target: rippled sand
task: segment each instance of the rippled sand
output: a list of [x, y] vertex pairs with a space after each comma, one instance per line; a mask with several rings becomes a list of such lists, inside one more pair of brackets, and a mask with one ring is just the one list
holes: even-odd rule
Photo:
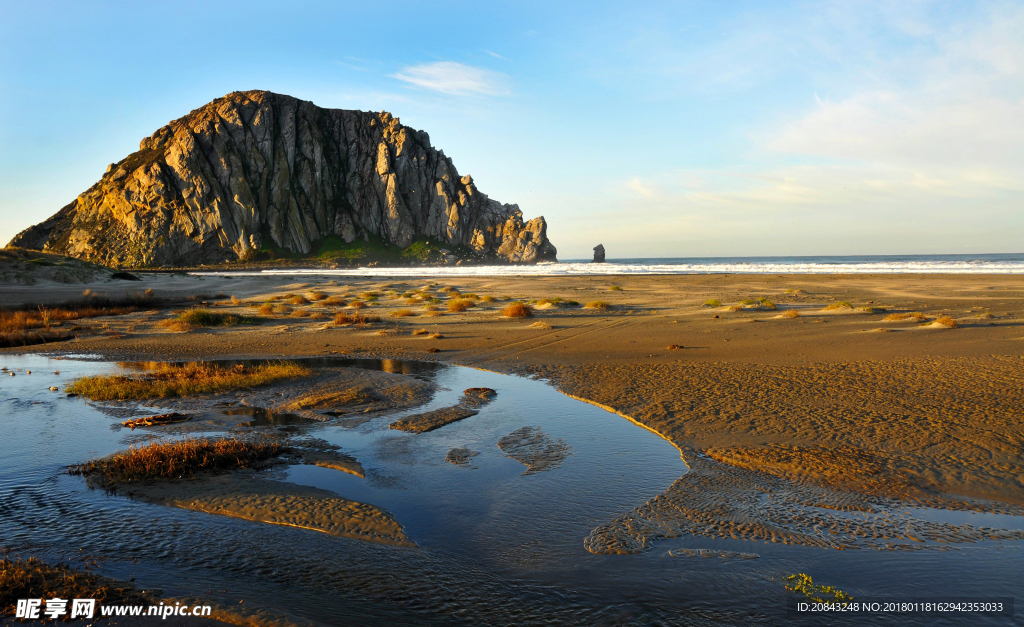
[[127, 495], [188, 509], [260, 522], [302, 528], [338, 536], [404, 546], [416, 546], [406, 536], [398, 522], [386, 511], [375, 506], [344, 499], [329, 491], [232, 473], [190, 481], [153, 483], [146, 485], [131, 485], [120, 490]]

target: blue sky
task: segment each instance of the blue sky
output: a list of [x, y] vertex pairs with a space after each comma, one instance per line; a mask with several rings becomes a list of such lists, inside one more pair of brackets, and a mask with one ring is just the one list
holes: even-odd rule
[[194, 108], [233, 90], [269, 89], [330, 107], [390, 111], [410, 126], [421, 128], [492, 198], [519, 204], [526, 217], [544, 215], [561, 258], [587, 257], [595, 243], [605, 244], [609, 257], [1024, 252], [1024, 2], [668, 2], [664, 3], [454, 2], [64, 2], [0, 0], [0, 242], [57, 211], [98, 179], [108, 164], [136, 150], [140, 139]]

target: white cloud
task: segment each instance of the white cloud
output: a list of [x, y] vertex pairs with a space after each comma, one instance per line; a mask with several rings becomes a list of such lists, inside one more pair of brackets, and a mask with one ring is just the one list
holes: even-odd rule
[[414, 86], [451, 95], [503, 95], [509, 93], [507, 86], [508, 77], [504, 74], [483, 68], [470, 66], [455, 62], [434, 62], [404, 67], [398, 72], [389, 76]]
[[704, 243], [717, 251], [738, 254], [783, 254], [792, 249], [811, 254], [829, 251], [846, 254], [896, 252], [1018, 252], [1024, 233], [1024, 43], [1024, 10], [1004, 10], [972, 25], [957, 24], [947, 29], [928, 29], [897, 15], [898, 28], [921, 38], [913, 58], [877, 58], [870, 71], [875, 77], [835, 98], [809, 89], [804, 110], [751, 135], [752, 145], [742, 165], [712, 169], [686, 169], [649, 173], [624, 184], [607, 201], [624, 216], [604, 245], [628, 249], [632, 239], [645, 242], [634, 254], [658, 254], [659, 250], [699, 250]]
[[654, 196], [654, 191], [648, 187], [644, 185], [639, 177], [634, 177], [626, 183], [627, 187], [644, 197], [650, 197]]

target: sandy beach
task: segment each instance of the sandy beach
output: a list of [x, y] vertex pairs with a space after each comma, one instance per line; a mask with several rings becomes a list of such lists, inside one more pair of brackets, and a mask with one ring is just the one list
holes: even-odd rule
[[[776, 477], [854, 493], [931, 500], [991, 499], [1008, 506], [1024, 504], [1024, 464], [1020, 455], [1023, 433], [1018, 414], [1024, 377], [1024, 279], [1016, 276], [956, 275], [842, 276], [774, 275], [482, 278], [451, 280], [326, 280], [299, 282], [287, 277], [200, 278], [156, 274], [137, 282], [6, 287], [10, 304], [35, 302], [42, 292], [51, 303], [75, 299], [86, 289], [116, 298], [119, 292], [152, 289], [156, 295], [194, 306], [205, 301], [213, 311], [252, 315], [254, 307], [229, 302], [228, 298], [259, 304], [278, 295], [316, 291], [353, 298], [370, 291], [383, 295], [361, 312], [380, 316], [383, 322], [365, 327], [334, 327], [329, 320], [339, 308], [313, 304], [296, 308], [315, 316], [261, 315], [259, 325], [174, 332], [159, 326], [172, 309], [157, 309], [87, 321], [82, 325], [102, 327], [108, 335], [82, 335], [78, 340], [7, 350], [94, 353], [122, 360], [175, 360], [220, 357], [246, 358], [335, 355], [420, 359], [544, 377], [567, 394], [606, 406], [654, 430], [682, 448], [737, 468], [757, 468]], [[429, 288], [433, 294], [447, 285], [467, 294], [525, 301], [560, 298], [579, 302], [580, 306], [535, 305], [533, 318], [511, 319], [501, 315], [504, 300], [478, 304], [465, 312], [427, 311], [383, 292]], [[776, 309], [736, 305], [744, 300], [768, 297]], [[897, 312], [920, 312], [924, 318], [886, 322], [885, 317]], [[953, 317], [959, 329], [933, 324], [942, 315]], [[608, 303], [609, 309], [585, 308], [592, 300]], [[392, 317], [400, 309], [413, 315]], [[829, 306], [843, 301], [853, 308]]]

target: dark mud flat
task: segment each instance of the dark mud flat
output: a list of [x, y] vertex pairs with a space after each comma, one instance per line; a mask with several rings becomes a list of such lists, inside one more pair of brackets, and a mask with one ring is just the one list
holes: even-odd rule
[[[340, 418], [302, 424], [300, 437], [320, 438], [357, 462], [362, 475], [308, 463], [270, 472], [259, 480], [296, 484], [388, 510], [416, 547], [394, 546], [156, 504], [88, 489], [80, 479], [63, 474], [65, 466], [125, 448], [129, 430], [117, 428], [121, 420], [47, 389], [81, 375], [115, 371], [116, 364], [4, 356], [2, 366], [33, 370], [33, 374], [0, 380], [0, 435], [9, 446], [0, 466], [0, 544], [52, 560], [97, 558], [100, 572], [175, 596], [200, 596], [230, 606], [325, 624], [393, 625], [626, 624], [690, 625], [787, 623], [781, 577], [803, 571], [854, 596], [1024, 596], [1019, 566], [1024, 560], [1021, 541], [926, 544], [916, 551], [838, 550], [686, 535], [654, 541], [647, 552], [625, 555], [589, 553], [583, 543], [590, 533], [658, 496], [687, 472], [678, 451], [668, 442], [614, 414], [561, 395], [542, 382], [468, 369], [391, 363], [392, 373], [428, 378], [439, 390], [426, 405], [378, 414], [358, 424]], [[499, 392], [478, 414], [422, 434], [390, 430], [393, 421], [459, 404], [463, 389], [486, 386]], [[955, 524], [1020, 529], [1021, 518], [959, 512], [950, 520]], [[944, 624], [931, 617], [848, 619], [845, 624]], [[969, 624], [1008, 625], [1001, 618], [973, 617]], [[277, 431], [278, 422], [251, 426], [251, 432]]]

